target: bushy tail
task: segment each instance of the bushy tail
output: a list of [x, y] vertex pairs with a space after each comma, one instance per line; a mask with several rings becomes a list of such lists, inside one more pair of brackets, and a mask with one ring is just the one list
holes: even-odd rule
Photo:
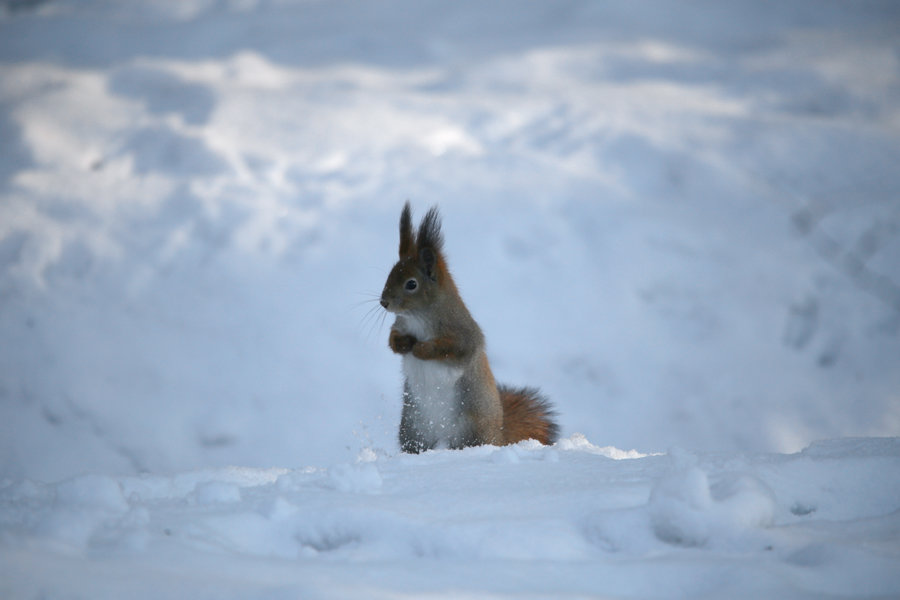
[[512, 388], [500, 385], [498, 389], [503, 409], [503, 422], [504, 444], [510, 444], [529, 439], [534, 439], [546, 445], [555, 443], [558, 437], [559, 429], [553, 418], [557, 414], [552, 409], [549, 401], [533, 388]]

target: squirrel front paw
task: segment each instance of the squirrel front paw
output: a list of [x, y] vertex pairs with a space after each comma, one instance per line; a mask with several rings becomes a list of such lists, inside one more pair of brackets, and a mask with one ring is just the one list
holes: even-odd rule
[[393, 352], [400, 354], [406, 354], [411, 351], [417, 342], [416, 338], [414, 336], [406, 334], [401, 334], [394, 330], [391, 330], [389, 341], [389, 345]]
[[415, 344], [412, 349], [412, 352], [415, 357], [424, 360], [426, 360], [435, 358], [435, 344], [431, 341], [423, 341]]

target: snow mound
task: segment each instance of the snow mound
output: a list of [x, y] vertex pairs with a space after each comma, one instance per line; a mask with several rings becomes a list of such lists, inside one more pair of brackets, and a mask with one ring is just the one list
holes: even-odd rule
[[670, 453], [674, 464], [653, 486], [648, 505], [648, 512], [653, 531], [658, 538], [669, 543], [688, 546], [699, 546], [718, 543], [738, 536], [747, 530], [773, 525], [776, 503], [775, 494], [759, 478], [743, 473], [721, 473], [712, 484], [707, 474], [696, 465], [696, 460], [680, 451], [674, 451]]

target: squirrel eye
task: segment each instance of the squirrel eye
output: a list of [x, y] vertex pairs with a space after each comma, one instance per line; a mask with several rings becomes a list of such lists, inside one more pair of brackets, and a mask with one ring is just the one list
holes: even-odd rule
[[417, 283], [416, 279], [410, 278], [412, 279], [407, 280], [404, 286], [404, 288], [408, 291], [412, 291], [416, 290], [418, 286], [418, 281]]

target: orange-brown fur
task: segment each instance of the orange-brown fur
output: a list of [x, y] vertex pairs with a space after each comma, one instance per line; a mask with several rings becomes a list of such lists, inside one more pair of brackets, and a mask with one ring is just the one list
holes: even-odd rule
[[515, 389], [504, 386], [499, 386], [500, 397], [504, 415], [503, 434], [505, 444], [513, 444], [523, 440], [534, 439], [546, 445], [554, 443], [558, 436], [558, 426], [551, 419], [556, 413], [550, 409], [548, 401], [533, 388], [521, 388]]

